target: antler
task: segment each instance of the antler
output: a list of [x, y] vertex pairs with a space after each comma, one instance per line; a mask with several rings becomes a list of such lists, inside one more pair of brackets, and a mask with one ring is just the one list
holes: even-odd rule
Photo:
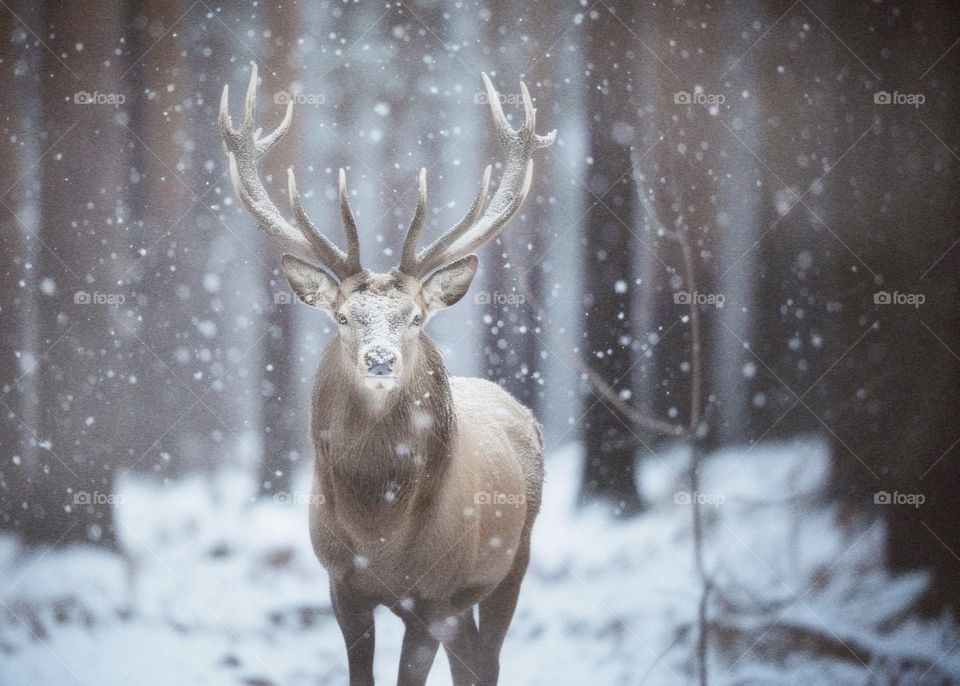
[[400, 270], [419, 279], [440, 267], [470, 254], [498, 235], [523, 202], [530, 188], [533, 171], [532, 153], [536, 150], [550, 145], [555, 141], [556, 130], [542, 136], [535, 133], [536, 112], [525, 84], [520, 83], [525, 114], [524, 123], [515, 132], [505, 118], [498, 94], [487, 75], [483, 72], [482, 76], [497, 132], [506, 154], [503, 170], [498, 189], [484, 212], [483, 207], [490, 179], [491, 167], [486, 167], [478, 193], [464, 217], [418, 254], [415, 247], [422, 230], [426, 214], [426, 192], [425, 169], [420, 172], [418, 203], [414, 218], [408, 230], [403, 249]]
[[258, 162], [289, 130], [292, 119], [293, 102], [289, 102], [283, 119], [277, 129], [265, 136], [261, 136], [261, 129], [254, 130], [254, 116], [257, 86], [257, 68], [254, 63], [246, 95], [244, 117], [239, 129], [233, 129], [229, 109], [228, 85], [224, 85], [219, 114], [219, 126], [228, 156], [231, 178], [234, 188], [242, 203], [264, 231], [289, 251], [324, 265], [341, 280], [361, 270], [357, 229], [348, 200], [344, 169], [339, 170], [339, 188], [340, 206], [347, 239], [347, 253], [341, 250], [314, 226], [306, 214], [301, 203], [292, 169], [288, 169], [288, 191], [298, 226], [292, 226], [281, 214], [270, 198], [259, 177]]

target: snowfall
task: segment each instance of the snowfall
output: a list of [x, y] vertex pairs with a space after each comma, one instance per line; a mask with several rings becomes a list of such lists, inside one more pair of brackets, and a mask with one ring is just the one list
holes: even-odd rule
[[[503, 685], [618, 685], [694, 683], [700, 585], [693, 562], [691, 499], [699, 499], [705, 519], [706, 567], [713, 586], [708, 603], [710, 684], [960, 684], [960, 629], [948, 616], [920, 620], [913, 607], [929, 581], [923, 573], [893, 576], [883, 568], [883, 523], [849, 516], [817, 497], [829, 476], [827, 448], [820, 441], [808, 440], [717, 453], [707, 458], [699, 495], [685, 489], [686, 452], [680, 447], [646, 458], [638, 479], [650, 508], [637, 518], [622, 523], [575, 505], [582, 451], [575, 444], [548, 455], [545, 502], [534, 532], [534, 554], [502, 658]], [[345, 650], [329, 604], [326, 575], [312, 553], [307, 532], [308, 475], [302, 474], [289, 497], [255, 502], [249, 472], [228, 471], [161, 485], [138, 477], [120, 483], [115, 508], [124, 549], [123, 556], [86, 546], [30, 551], [9, 537], [0, 539], [0, 684], [38, 686], [70, 684], [240, 684], [250, 686], [346, 684]], [[380, 683], [394, 683], [402, 633], [401, 622], [383, 608], [377, 615], [376, 676]], [[437, 685], [451, 682], [442, 649], [427, 683]]]

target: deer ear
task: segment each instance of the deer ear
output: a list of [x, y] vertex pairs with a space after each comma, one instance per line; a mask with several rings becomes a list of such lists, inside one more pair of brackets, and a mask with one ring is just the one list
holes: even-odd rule
[[291, 287], [299, 300], [311, 306], [331, 312], [335, 309], [340, 291], [338, 282], [325, 270], [310, 264], [290, 254], [283, 254], [282, 259], [282, 269]]
[[478, 265], [478, 258], [474, 255], [469, 255], [433, 273], [422, 285], [422, 294], [427, 310], [431, 312], [451, 306], [460, 300], [467, 291], [476, 273]]

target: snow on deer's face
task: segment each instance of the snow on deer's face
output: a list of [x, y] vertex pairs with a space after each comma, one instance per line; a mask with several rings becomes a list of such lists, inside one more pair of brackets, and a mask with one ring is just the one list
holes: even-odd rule
[[342, 301], [334, 312], [338, 327], [338, 335], [349, 363], [354, 367], [358, 379], [365, 388], [377, 392], [387, 393], [403, 382], [405, 370], [414, 368], [418, 349], [417, 342], [425, 314], [417, 301], [419, 285], [415, 280], [398, 273], [379, 274], [367, 272], [347, 280], [341, 287]]
[[364, 270], [350, 276], [339, 282], [325, 270], [286, 254], [283, 259], [283, 270], [290, 284], [302, 302], [325, 311], [337, 322], [337, 336], [343, 356], [343, 364], [354, 373], [358, 384], [382, 397], [399, 386], [417, 365], [422, 325], [432, 313], [456, 303], [466, 292], [477, 270], [477, 258], [472, 254], [434, 272], [423, 282], [396, 269], [386, 273], [375, 273]]

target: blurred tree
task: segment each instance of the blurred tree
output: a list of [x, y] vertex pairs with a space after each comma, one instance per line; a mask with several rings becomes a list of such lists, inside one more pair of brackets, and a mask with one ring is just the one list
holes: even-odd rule
[[[850, 255], [823, 222], [833, 224], [834, 203], [845, 192], [842, 177], [851, 159], [834, 169], [846, 149], [863, 133], [868, 121], [855, 99], [846, 103], [845, 93], [856, 78], [868, 75], [828, 29], [803, 7], [782, 17], [782, 10], [766, 5], [755, 9], [763, 16], [763, 26], [773, 26], [769, 36], [744, 57], [753, 37], [747, 35], [727, 56], [733, 87], [730, 94], [736, 116], [727, 119], [728, 130], [752, 147], [761, 162], [756, 174], [759, 193], [757, 244], [744, 246], [743, 258], [725, 265], [728, 283], [753, 262], [754, 274], [747, 297], [754, 308], [755, 336], [740, 335], [750, 346], [736, 372], [747, 377], [751, 416], [746, 435], [752, 441], [825, 431], [819, 420], [829, 408], [829, 370], [840, 355], [836, 301], [838, 286], [835, 264]], [[818, 16], [830, 24], [838, 7], [817, 8]], [[837, 102], [842, 102], [846, 118], [838, 115]], [[786, 49], [791, 68], [784, 68]]]
[[[618, 391], [631, 386], [630, 371], [632, 366], [630, 317], [631, 299], [629, 280], [632, 269], [630, 227], [634, 221], [633, 210], [635, 188], [630, 174], [631, 164], [629, 145], [621, 133], [630, 116], [629, 88], [630, 74], [619, 62], [631, 47], [632, 37], [618, 28], [613, 17], [604, 12], [586, 35], [585, 68], [586, 107], [592, 114], [588, 133], [590, 165], [587, 183], [593, 195], [598, 198], [586, 216], [582, 238], [582, 269], [585, 275], [583, 299], [585, 330], [582, 351], [583, 358]], [[583, 437], [586, 456], [580, 497], [581, 502], [606, 501], [619, 516], [631, 516], [644, 508], [634, 480], [636, 441], [623, 417], [602, 398], [587, 393], [584, 397]]]
[[130, 435], [124, 432], [134, 407], [129, 390], [137, 381], [129, 372], [129, 339], [122, 328], [126, 313], [116, 281], [129, 262], [123, 175], [127, 167], [126, 114], [118, 98], [126, 96], [121, 80], [126, 62], [117, 56], [124, 16], [122, 3], [109, 1], [92, 6], [55, 2], [45, 6], [41, 30], [50, 46], [43, 54], [41, 139], [50, 150], [43, 165], [40, 241], [47, 248], [39, 253], [38, 268], [42, 298], [39, 347], [46, 352], [38, 368], [39, 385], [40, 443], [30, 478], [28, 497], [31, 513], [21, 532], [27, 541], [39, 544], [76, 540], [111, 545], [116, 541], [112, 523], [113, 470], [123, 462]]
[[194, 383], [178, 361], [178, 320], [170, 315], [171, 285], [171, 264], [182, 235], [184, 213], [194, 206], [196, 194], [205, 190], [193, 187], [185, 172], [192, 172], [186, 141], [190, 140], [183, 117], [194, 107], [189, 88], [191, 78], [178, 41], [168, 31], [187, 8], [164, 0], [147, 0], [132, 9], [128, 44], [135, 61], [123, 79], [140, 90], [129, 105], [130, 119], [131, 161], [129, 195], [132, 216], [130, 240], [138, 256], [121, 279], [134, 292], [140, 317], [129, 324], [142, 344], [135, 349], [139, 391], [150, 400], [151, 410], [134, 413], [126, 429], [130, 432], [134, 468], [164, 475], [180, 473], [186, 462], [165, 460], [159, 455], [170, 454], [153, 443], [160, 437], [160, 445], [169, 434], [168, 429], [182, 414], [186, 403], [194, 402], [187, 385]]
[[[531, 310], [517, 305], [516, 296], [515, 269], [529, 270], [526, 250], [508, 254], [505, 239], [500, 237], [486, 249], [486, 258], [483, 262], [484, 292], [490, 297], [485, 309], [490, 318], [485, 321], [484, 357], [486, 378], [494, 381], [536, 412], [536, 386], [531, 374], [538, 368], [536, 342], [533, 336], [524, 332], [531, 325], [530, 316]], [[531, 40], [536, 41], [537, 28], [544, 25], [533, 21], [518, 28], [520, 17], [509, 9], [510, 3], [502, 0], [490, 3], [490, 20], [482, 25], [488, 33], [485, 39], [489, 45], [496, 45], [502, 35], [513, 35], [516, 31], [532, 32]], [[520, 114], [515, 102], [519, 95], [518, 75], [513, 65], [493, 61], [495, 85], [506, 101], [502, 103], [505, 113], [513, 116], [514, 125], [518, 125]], [[511, 221], [512, 245], [523, 246], [531, 245], [536, 239], [532, 222], [524, 221], [529, 213], [536, 214], [535, 188], [518, 215]], [[526, 286], [539, 297], [541, 280], [537, 269], [526, 274]], [[532, 12], [543, 11], [541, 6], [533, 6]]]
[[[159, 43], [143, 57], [143, 77], [155, 98], [151, 106], [161, 109], [170, 119], [153, 118], [169, 134], [167, 145], [155, 150], [164, 163], [154, 167], [177, 173], [187, 198], [153, 229], [152, 252], [147, 257], [153, 283], [149, 325], [167, 338], [159, 352], [176, 379], [167, 398], [175, 399], [172, 413], [164, 406], [159, 430], [152, 434], [140, 464], [165, 474], [197, 469], [213, 471], [225, 460], [255, 461], [261, 400], [258, 385], [261, 343], [263, 338], [261, 267], [266, 269], [270, 256], [259, 251], [255, 233], [233, 192], [216, 123], [223, 84], [230, 83], [234, 113], [243, 96], [251, 62], [259, 53], [238, 37], [259, 35], [261, 18], [244, 5], [228, 4], [214, 12], [199, 5], [183, 2], [165, 6], [149, 18], [156, 23]], [[178, 68], [171, 72], [163, 49], [154, 61], [153, 54], [169, 41], [176, 52]], [[259, 110], [275, 116], [276, 105], [261, 98]]]
[[[302, 417], [302, 408], [297, 401], [301, 397], [295, 350], [296, 331], [294, 313], [298, 303], [277, 297], [291, 295], [286, 280], [273, 257], [276, 253], [275, 243], [262, 236], [260, 242], [266, 263], [260, 271], [266, 297], [265, 312], [268, 331], [263, 340], [261, 391], [262, 398], [261, 425], [263, 440], [258, 476], [259, 493], [263, 496], [290, 491], [291, 475], [302, 453], [307, 434]], [[264, 6], [265, 36], [264, 72], [267, 83], [261, 92], [273, 95], [282, 92], [290, 92], [299, 73], [297, 38], [303, 25], [299, 5], [285, 6], [271, 3]], [[299, 148], [296, 129], [281, 141], [270, 155], [275, 167], [294, 165]], [[260, 103], [265, 116], [275, 117], [280, 111], [272, 96], [270, 104]], [[302, 108], [298, 115], [305, 115]], [[310, 112], [306, 116], [316, 115]]]
[[[834, 430], [835, 490], [839, 496], [865, 503], [888, 522], [888, 558], [895, 570], [932, 569], [935, 582], [926, 600], [931, 611], [947, 605], [960, 612], [960, 501], [955, 494], [960, 471], [960, 309], [958, 303], [960, 264], [960, 206], [956, 193], [960, 125], [952, 114], [960, 103], [954, 90], [945, 86], [960, 79], [957, 60], [940, 59], [960, 31], [960, 18], [944, 4], [911, 5], [893, 17], [876, 8], [870, 18], [878, 29], [867, 34], [860, 30], [863, 19], [854, 15], [838, 16], [833, 29], [854, 39], [850, 48], [862, 56], [889, 52], [890, 59], [871, 66], [880, 72], [861, 92], [872, 113], [872, 130], [844, 168], [846, 179], [833, 204], [835, 226], [850, 249], [836, 259], [841, 310], [840, 348], [843, 355], [831, 377], [834, 396], [830, 423]], [[873, 104], [874, 93], [881, 90], [925, 94], [922, 106]], [[882, 493], [922, 494], [926, 501], [919, 507], [885, 502]], [[930, 32], [919, 49], [914, 28], [925, 25]], [[922, 304], [896, 299], [909, 296], [923, 296]]]
[[[35, 461], [36, 439], [33, 433], [37, 415], [35, 369], [38, 354], [36, 336], [36, 311], [39, 288], [33, 268], [39, 246], [35, 238], [38, 227], [39, 169], [37, 162], [42, 153], [36, 122], [40, 107], [39, 94], [40, 50], [25, 26], [11, 17], [0, 29], [0, 77], [5, 85], [0, 91], [0, 156], [5, 161], [0, 167], [0, 328], [4, 333], [0, 343], [0, 528], [19, 530], [30, 513], [24, 506]], [[15, 2], [7, 10], [32, 19], [29, 2]]]

